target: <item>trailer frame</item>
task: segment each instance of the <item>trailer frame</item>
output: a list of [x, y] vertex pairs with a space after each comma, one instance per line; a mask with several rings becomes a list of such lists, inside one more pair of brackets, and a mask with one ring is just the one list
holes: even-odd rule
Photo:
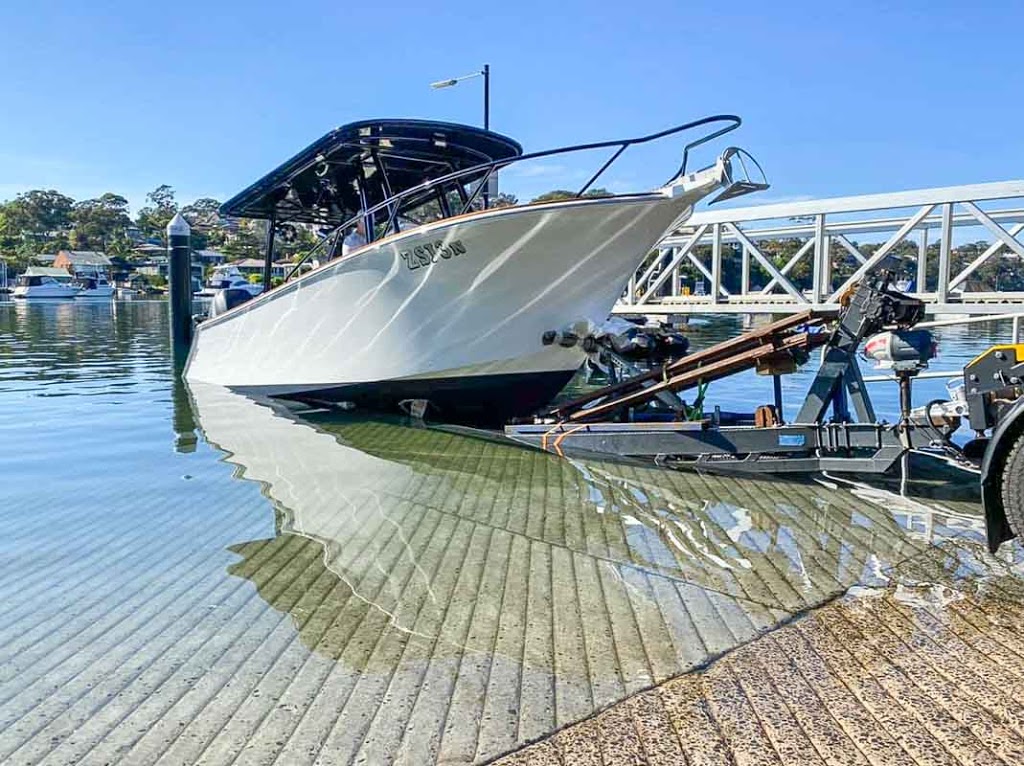
[[[660, 367], [555, 405], [532, 422], [506, 425], [504, 435], [515, 442], [564, 456], [568, 453], [648, 459], [673, 468], [689, 467], [723, 473], [764, 474], [829, 471], [882, 474], [901, 462], [906, 481], [910, 451], [926, 451], [979, 474], [990, 551], [1024, 530], [1024, 509], [1003, 507], [1006, 458], [1024, 437], [1024, 344], [991, 347], [964, 368], [965, 400], [962, 404], [976, 439], [961, 448], [950, 439], [961, 423], [961, 417], [934, 417], [930, 406], [922, 413], [911, 409], [912, 380], [925, 364], [897, 364], [892, 368], [900, 385], [901, 415], [897, 423], [878, 421], [855, 355], [867, 337], [886, 330], [908, 331], [924, 318], [924, 302], [891, 289], [892, 275], [883, 271], [852, 287], [843, 297], [840, 310], [807, 310]], [[722, 413], [718, 408], [709, 416], [686, 420], [684, 407], [674, 411], [664, 405], [666, 393], [674, 395], [758, 366], [774, 376], [775, 402], [749, 414]], [[793, 423], [784, 423], [780, 375], [792, 370], [805, 352], [822, 346], [824, 358]]]

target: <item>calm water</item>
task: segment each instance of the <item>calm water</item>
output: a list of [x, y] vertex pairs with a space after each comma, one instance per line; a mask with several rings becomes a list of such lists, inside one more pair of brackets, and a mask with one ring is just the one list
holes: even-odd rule
[[[25, 304], [5, 301], [0, 309], [0, 762], [279, 763], [474, 763], [491, 758], [694, 666], [857, 584], [884, 585], [893, 566], [921, 554], [936, 537], [978, 538], [977, 504], [969, 489], [948, 492], [939, 507], [862, 486], [847, 490], [811, 480], [787, 482], [700, 476], [640, 466], [568, 460], [383, 419], [305, 412], [301, 417], [211, 387], [188, 391], [173, 382], [164, 302]], [[973, 328], [943, 333], [938, 369], [954, 369], [1008, 330]], [[709, 399], [736, 410], [771, 400], [771, 380], [749, 375], [718, 385]], [[716, 321], [690, 329], [696, 348], [735, 333], [735, 322]], [[882, 416], [896, 417], [894, 387], [882, 387], [875, 399]], [[794, 406], [811, 372], [788, 377], [785, 391]], [[919, 387], [918, 402], [943, 395], [941, 380]]]

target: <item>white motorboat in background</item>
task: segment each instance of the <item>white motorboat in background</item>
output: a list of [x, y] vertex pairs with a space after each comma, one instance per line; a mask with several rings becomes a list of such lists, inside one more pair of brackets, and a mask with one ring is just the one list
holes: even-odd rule
[[[467, 126], [412, 120], [386, 120], [356, 123], [336, 129], [223, 205], [224, 215], [268, 219], [272, 232], [286, 220], [334, 228], [318, 248], [326, 262], [280, 286], [199, 324], [186, 371], [187, 378], [260, 394], [356, 402], [376, 407], [392, 407], [406, 400], [426, 399], [444, 418], [488, 423], [526, 414], [553, 398], [587, 357], [580, 341], [603, 323], [635, 268], [661, 238], [690, 215], [696, 203], [720, 188], [719, 200], [766, 188], [768, 184], [733, 177], [732, 159], [747, 154], [731, 147], [711, 166], [695, 173], [685, 170], [688, 150], [738, 127], [740, 118], [718, 115], [649, 136], [523, 155], [519, 144], [505, 136]], [[480, 210], [474, 202], [496, 170], [522, 160], [605, 146], [616, 153], [572, 199]], [[584, 193], [626, 148], [705, 125], [709, 132], [687, 145], [682, 166], [665, 185], [650, 192], [593, 197]], [[369, 241], [342, 253], [342, 240], [358, 224]]]
[[100, 274], [95, 277], [88, 277], [80, 278], [76, 281], [80, 289], [74, 297], [77, 299], [92, 299], [111, 300], [115, 294], [115, 288], [105, 275]]
[[259, 295], [263, 290], [263, 286], [259, 284], [252, 284], [236, 266], [230, 263], [215, 267], [205, 286], [195, 293], [195, 297], [206, 298], [214, 298], [222, 291], [228, 289], [238, 289], [246, 291], [250, 296]]
[[24, 273], [17, 278], [13, 293], [13, 298], [24, 299], [74, 299], [81, 289], [73, 283], [73, 278], [66, 270], [57, 268], [29, 266]]

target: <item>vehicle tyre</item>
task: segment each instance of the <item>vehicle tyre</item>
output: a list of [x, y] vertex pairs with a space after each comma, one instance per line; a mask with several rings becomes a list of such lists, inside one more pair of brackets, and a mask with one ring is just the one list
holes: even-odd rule
[[1016, 441], [1011, 447], [1004, 464], [1002, 478], [1001, 493], [1004, 510], [1011, 529], [1019, 536], [1024, 537], [1024, 431], [1016, 435]]

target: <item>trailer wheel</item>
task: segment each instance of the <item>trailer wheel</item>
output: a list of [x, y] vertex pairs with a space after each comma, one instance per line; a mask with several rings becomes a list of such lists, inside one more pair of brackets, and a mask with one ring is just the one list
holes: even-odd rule
[[1017, 434], [1016, 439], [1003, 465], [1003, 473], [1001, 481], [1001, 492], [1004, 510], [1012, 530], [1019, 536], [1024, 535], [1024, 430]]

